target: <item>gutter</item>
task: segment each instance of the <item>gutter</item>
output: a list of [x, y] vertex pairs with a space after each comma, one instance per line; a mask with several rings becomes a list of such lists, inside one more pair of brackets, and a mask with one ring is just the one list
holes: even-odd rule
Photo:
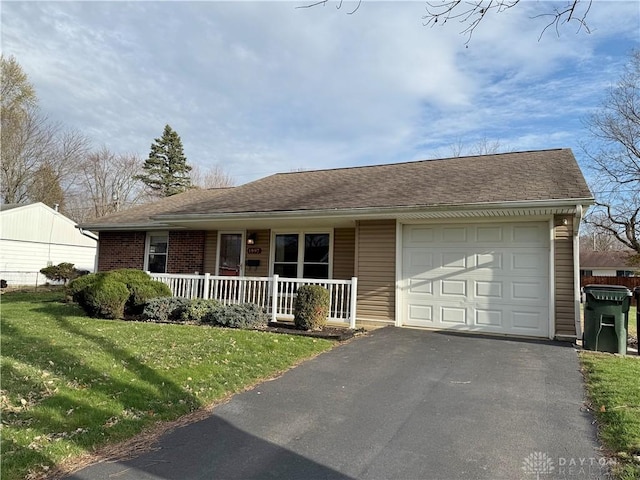
[[98, 241], [98, 235], [94, 234], [93, 232], [87, 231], [86, 232], [83, 228], [77, 225], [76, 226], [81, 234], [95, 241]]
[[84, 224], [81, 228], [102, 231], [119, 231], [162, 230], [187, 228], [190, 222], [219, 221], [266, 220], [270, 221], [304, 219], [365, 219], [398, 218], [399, 216], [419, 213], [458, 212], [479, 212], [483, 210], [489, 210], [563, 208], [576, 208], [576, 203], [589, 205], [593, 204], [594, 198], [585, 198], [581, 199], [562, 199], [464, 204], [447, 204], [380, 207], [365, 207], [342, 209], [327, 209], [235, 212], [160, 214], [150, 217], [146, 223], [92, 224]]
[[344, 209], [296, 210], [257, 212], [232, 212], [208, 214], [204, 213], [162, 214], [151, 217], [152, 220], [168, 222], [178, 222], [210, 220], [265, 219], [285, 219], [301, 217], [309, 218], [313, 216], [337, 218], [341, 217], [384, 216], [392, 216], [420, 211], [434, 212], [445, 211], [473, 211], [489, 209], [543, 208], [558, 207], [576, 207], [576, 201], [592, 205], [594, 198], [585, 198], [583, 199], [561, 199], [526, 201], [478, 203], [472, 204], [449, 204], [379, 207], [367, 207]]

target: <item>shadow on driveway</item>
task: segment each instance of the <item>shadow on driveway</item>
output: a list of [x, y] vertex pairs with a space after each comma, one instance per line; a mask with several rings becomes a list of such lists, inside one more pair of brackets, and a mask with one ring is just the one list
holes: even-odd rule
[[373, 332], [308, 361], [279, 378], [233, 397], [229, 402], [216, 408], [209, 419], [179, 429], [159, 439], [155, 450], [132, 460], [93, 465], [70, 477], [76, 480], [103, 479], [229, 479], [272, 478], [451, 479], [604, 478], [592, 416], [583, 409], [584, 391], [576, 351], [565, 343], [453, 334], [389, 327]]

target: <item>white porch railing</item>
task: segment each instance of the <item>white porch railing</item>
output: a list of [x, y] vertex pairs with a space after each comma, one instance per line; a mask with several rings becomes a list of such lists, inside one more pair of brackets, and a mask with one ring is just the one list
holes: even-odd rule
[[293, 319], [293, 306], [298, 287], [302, 285], [321, 285], [329, 291], [330, 304], [328, 321], [348, 324], [349, 328], [355, 328], [357, 287], [357, 277], [348, 280], [304, 279], [281, 278], [277, 275], [270, 277], [249, 277], [179, 274], [164, 274], [147, 272], [155, 280], [161, 281], [169, 286], [174, 296], [192, 298], [214, 299], [226, 305], [230, 304], [251, 303], [264, 308], [271, 316], [273, 323], [280, 319]]

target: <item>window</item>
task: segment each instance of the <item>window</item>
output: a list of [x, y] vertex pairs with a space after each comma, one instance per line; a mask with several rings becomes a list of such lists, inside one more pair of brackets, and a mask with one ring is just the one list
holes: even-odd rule
[[619, 277], [629, 277], [633, 276], [633, 273], [635, 272], [628, 270], [617, 270], [616, 272], [616, 276]]
[[168, 233], [147, 233], [147, 240], [145, 260], [145, 270], [154, 273], [166, 273], [167, 269], [168, 239]]
[[592, 270], [582, 269], [584, 270], [580, 270], [580, 275], [588, 277], [593, 276], [593, 272]]
[[329, 279], [330, 233], [287, 233], [275, 235], [273, 273], [283, 277], [292, 278], [308, 278]]

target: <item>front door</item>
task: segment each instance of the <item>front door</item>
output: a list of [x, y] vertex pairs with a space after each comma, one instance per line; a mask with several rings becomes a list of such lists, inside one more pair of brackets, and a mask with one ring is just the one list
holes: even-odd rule
[[238, 233], [222, 233], [220, 236], [218, 271], [218, 275], [225, 276], [237, 276], [241, 275], [242, 259], [242, 234]]

